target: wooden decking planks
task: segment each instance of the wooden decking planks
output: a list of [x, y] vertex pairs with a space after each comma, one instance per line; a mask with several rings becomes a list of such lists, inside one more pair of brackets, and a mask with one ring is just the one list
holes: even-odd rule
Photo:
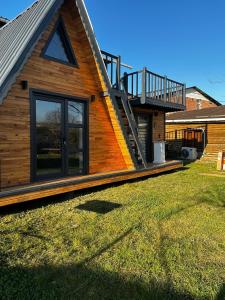
[[134, 171], [127, 171], [123, 170], [119, 172], [111, 172], [97, 175], [93, 175], [82, 177], [77, 177], [73, 179], [56, 180], [51, 182], [27, 186], [28, 187], [19, 188], [14, 190], [4, 191], [0, 194], [0, 207], [6, 206], [12, 204], [24, 202], [51, 196], [79, 190], [98, 186], [113, 183], [134, 179], [157, 174], [177, 169], [183, 166], [182, 162], [176, 161], [172, 161], [164, 164], [158, 165], [153, 165], [149, 168], [144, 170]]

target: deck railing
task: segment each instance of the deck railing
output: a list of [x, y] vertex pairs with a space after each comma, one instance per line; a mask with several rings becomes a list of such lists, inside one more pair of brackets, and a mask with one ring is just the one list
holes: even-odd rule
[[[121, 57], [119, 56], [113, 55], [105, 51], [101, 51], [102, 55], [108, 74], [112, 87], [118, 90], [122, 90], [124, 88], [128, 95], [130, 99], [140, 98], [142, 103], [145, 103], [146, 99], [151, 99], [155, 101], [160, 100], [164, 102], [178, 104], [185, 106], [186, 94], [186, 89], [185, 85], [179, 82], [170, 79], [165, 76], [160, 75], [152, 72], [145, 68], [143, 70], [130, 73], [124, 73], [124, 76], [121, 78], [121, 71], [124, 68], [133, 68], [125, 64], [121, 63]], [[121, 79], [123, 82], [121, 86]]]
[[183, 140], [184, 136], [184, 131], [186, 130], [182, 129], [181, 130], [177, 130], [171, 131], [165, 133], [165, 139], [167, 142], [170, 141], [179, 140]]
[[167, 78], [166, 76], [162, 76], [152, 72], [145, 68], [141, 71], [137, 71], [132, 73], [124, 73], [123, 81], [123, 85], [130, 99], [141, 98], [141, 102], [144, 103], [146, 99], [159, 100], [166, 102], [180, 104], [185, 105], [186, 94], [185, 89], [185, 85], [183, 84]]
[[181, 150], [181, 147], [192, 147], [197, 148], [198, 152], [203, 152], [206, 145], [206, 138], [207, 132], [205, 128], [199, 127], [201, 128], [189, 128], [177, 130], [166, 132], [165, 137], [166, 142], [170, 149], [173, 150]]
[[108, 73], [109, 78], [113, 87], [117, 89], [120, 89], [121, 70], [121, 58], [120, 56], [116, 56], [104, 51], [101, 51], [104, 63], [105, 63], [106, 69]]

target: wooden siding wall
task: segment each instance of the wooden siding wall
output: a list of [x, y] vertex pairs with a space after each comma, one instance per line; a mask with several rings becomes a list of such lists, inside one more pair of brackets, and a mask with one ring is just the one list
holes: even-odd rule
[[184, 124], [167, 124], [166, 127], [166, 132], [184, 129], [191, 128], [201, 128], [205, 129], [206, 133], [206, 146], [202, 160], [210, 161], [216, 161], [218, 156], [218, 152], [222, 150], [224, 150], [225, 152], [225, 123], [202, 123], [196, 124], [186, 123]]
[[[134, 164], [131, 158], [131, 156], [124, 136], [122, 132], [121, 127], [119, 123], [118, 117], [114, 107], [113, 106], [112, 102], [109, 96], [106, 96], [105, 99], [105, 103], [106, 103], [112, 125], [115, 132], [116, 133], [117, 141], [121, 150], [123, 154], [124, 159], [126, 163], [127, 168], [131, 170], [132, 169], [134, 169]], [[99, 66], [97, 62], [95, 62], [98, 73], [100, 79], [101, 85], [103, 90], [106, 90], [106, 85], [103, 79], [103, 75], [101, 74]]]
[[[103, 89], [96, 67], [96, 64], [78, 12], [74, 7], [74, 1], [67, 0], [46, 30], [37, 44], [34, 50], [0, 108], [0, 155], [1, 187], [7, 187], [17, 185], [30, 183], [30, 103], [29, 90], [22, 90], [21, 85], [21, 80], [28, 80], [30, 88], [38, 89], [72, 96], [90, 98], [91, 95], [95, 95], [97, 99], [93, 102], [89, 102], [89, 136], [90, 174], [124, 169], [133, 167], [131, 159], [120, 131], [118, 123], [115, 118], [113, 125], [109, 113], [107, 99], [99, 97]], [[45, 45], [51, 33], [58, 18], [59, 14], [62, 16], [79, 64], [79, 68], [75, 68], [51, 61], [45, 59], [41, 57], [41, 52]], [[120, 135], [119, 145], [117, 139], [116, 134]], [[115, 132], [115, 124], [117, 124], [117, 132]]]
[[153, 142], [165, 141], [165, 113], [166, 112], [155, 109], [150, 109], [134, 108], [134, 111], [137, 112], [147, 113], [152, 115], [152, 123], [153, 129], [152, 127], [153, 137]]

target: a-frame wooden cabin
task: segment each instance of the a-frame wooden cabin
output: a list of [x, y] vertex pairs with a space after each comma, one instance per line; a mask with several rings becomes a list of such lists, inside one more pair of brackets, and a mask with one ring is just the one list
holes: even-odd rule
[[16, 203], [90, 187], [151, 175], [181, 167], [181, 163], [176, 161], [164, 162], [165, 118], [165, 112], [183, 110], [185, 106], [185, 85], [150, 72], [146, 69], [121, 76], [121, 57], [100, 51], [86, 8], [82, 0], [39, 0], [20, 15], [0, 28], [0, 206]]

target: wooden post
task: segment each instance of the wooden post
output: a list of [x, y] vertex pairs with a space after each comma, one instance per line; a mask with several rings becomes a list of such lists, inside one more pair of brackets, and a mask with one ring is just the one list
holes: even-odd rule
[[168, 101], [167, 100], [167, 78], [168, 77], [164, 76], [164, 102]]
[[147, 69], [148, 68], [144, 67], [142, 73], [142, 93], [141, 100], [141, 104], [145, 104], [146, 100], [146, 79]]
[[185, 107], [186, 105], [186, 84], [184, 84], [183, 87], [183, 92], [182, 99], [182, 103]]
[[218, 153], [217, 168], [218, 171], [222, 171], [223, 167], [223, 151], [221, 151]]
[[125, 92], [128, 93], [128, 77], [126, 72], [124, 72], [123, 80], [123, 84]]
[[222, 155], [222, 170], [225, 171], [225, 153], [223, 150]]
[[116, 73], [117, 71], [116, 77], [117, 75], [116, 81], [116, 85], [118, 90], [122, 89], [121, 88], [120, 84], [121, 74], [121, 56], [118, 56], [117, 61], [117, 68]]

